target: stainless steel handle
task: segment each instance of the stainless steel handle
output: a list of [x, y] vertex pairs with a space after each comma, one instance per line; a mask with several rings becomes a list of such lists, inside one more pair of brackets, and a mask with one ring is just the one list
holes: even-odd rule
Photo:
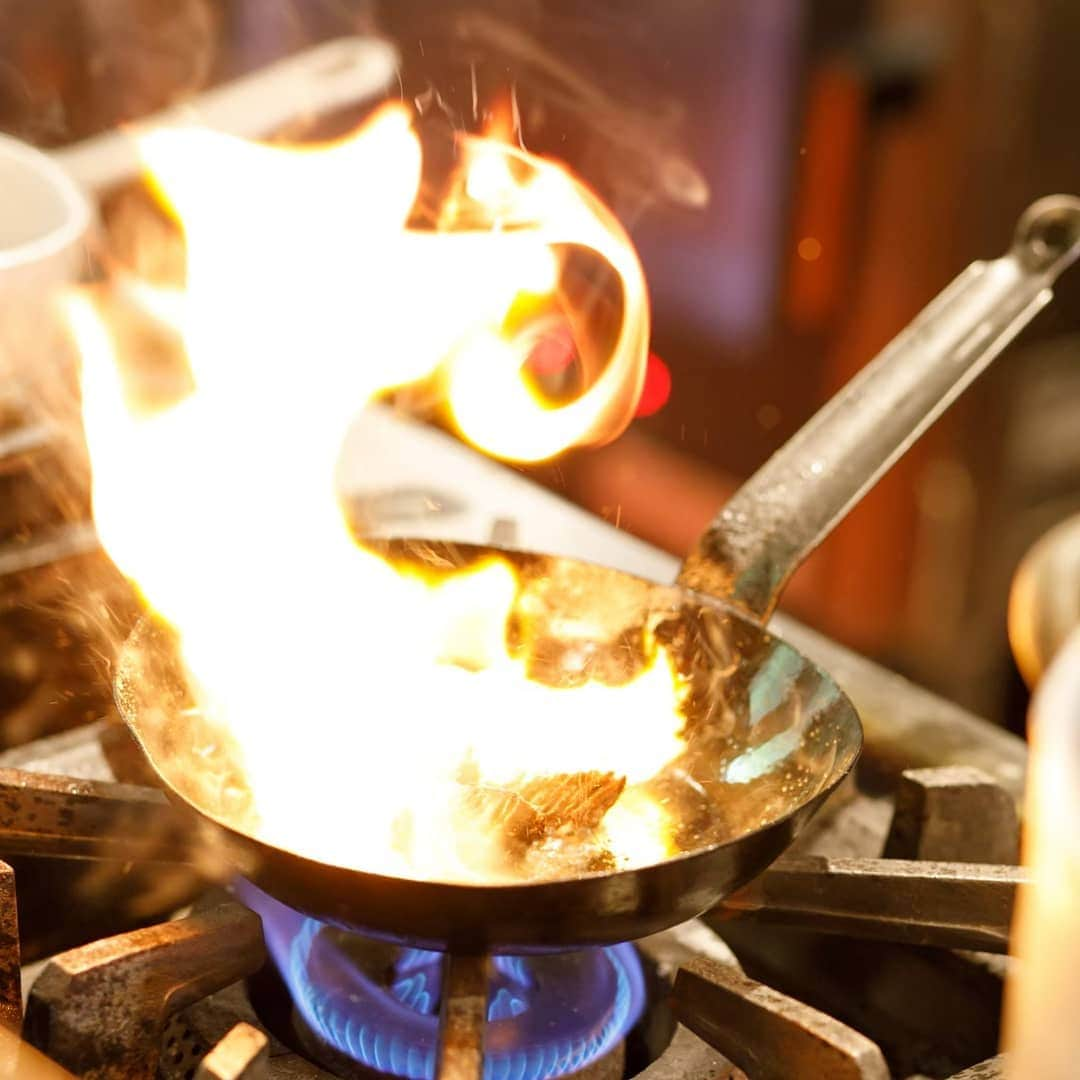
[[51, 157], [87, 190], [100, 191], [139, 175], [141, 165], [134, 135], [141, 130], [192, 122], [240, 136], [255, 138], [269, 134], [284, 123], [309, 115], [318, 115], [381, 94], [392, 81], [397, 67], [397, 54], [389, 43], [373, 38], [350, 37], [329, 41], [271, 64], [248, 75], [206, 91], [174, 107], [131, 124], [131, 131], [111, 131], [53, 152]]
[[681, 569], [680, 584], [724, 598], [759, 622], [768, 619], [789, 576], [875, 483], [1051, 298], [1051, 283], [1080, 253], [1080, 198], [1058, 195], [1035, 202], [1020, 219], [1011, 251], [997, 260], [973, 263], [739, 489], [710, 525]]

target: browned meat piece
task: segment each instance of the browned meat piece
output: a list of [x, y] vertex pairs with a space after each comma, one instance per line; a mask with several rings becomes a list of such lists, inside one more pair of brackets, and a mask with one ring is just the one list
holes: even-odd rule
[[536, 778], [525, 783], [519, 790], [521, 798], [532, 807], [542, 824], [542, 832], [547, 833], [562, 829], [595, 829], [625, 788], [626, 778], [596, 771]]
[[469, 788], [463, 804], [470, 825], [500, 839], [507, 864], [520, 868], [542, 848], [554, 844], [561, 849], [581, 849], [583, 868], [590, 868], [598, 860], [603, 861], [607, 853], [597, 845], [593, 835], [606, 813], [622, 793], [626, 782], [625, 777], [597, 771], [538, 777], [512, 785], [498, 788], [476, 785]]

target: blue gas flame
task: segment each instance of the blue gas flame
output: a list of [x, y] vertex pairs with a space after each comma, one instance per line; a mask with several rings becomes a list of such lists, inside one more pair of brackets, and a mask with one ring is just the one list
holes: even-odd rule
[[[410, 1080], [429, 1080], [434, 1077], [438, 1039], [438, 1017], [443, 957], [438, 953], [412, 948], [399, 948], [384, 979], [365, 972], [321, 922], [293, 911], [244, 881], [236, 887], [239, 897], [262, 916], [268, 948], [307, 1027], [336, 1051], [371, 1069]], [[644, 1002], [644, 981], [639, 956], [631, 944], [564, 954], [494, 957], [490, 979], [484, 1063], [484, 1080], [545, 1080], [580, 1070], [609, 1052], [637, 1020]]]

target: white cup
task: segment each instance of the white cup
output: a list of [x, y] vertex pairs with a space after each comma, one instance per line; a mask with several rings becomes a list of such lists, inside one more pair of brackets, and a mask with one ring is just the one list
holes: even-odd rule
[[27, 304], [36, 309], [41, 301], [47, 301], [57, 287], [78, 279], [88, 265], [85, 242], [94, 217], [93, 208], [88, 198], [69, 174], [46, 154], [20, 141], [0, 135], [0, 318], [9, 317]]
[[[14, 292], [40, 298], [58, 285], [78, 279], [87, 265], [84, 242], [94, 219], [92, 196], [139, 173], [139, 161], [131, 131], [110, 131], [48, 155], [14, 139], [0, 135], [0, 313], [10, 310], [7, 301]], [[373, 38], [353, 37], [326, 42], [272, 64], [262, 70], [207, 91], [187, 103], [138, 122], [141, 129], [194, 121], [239, 135], [256, 138], [299, 116], [315, 115], [381, 94], [393, 81], [398, 56], [388, 44]]]

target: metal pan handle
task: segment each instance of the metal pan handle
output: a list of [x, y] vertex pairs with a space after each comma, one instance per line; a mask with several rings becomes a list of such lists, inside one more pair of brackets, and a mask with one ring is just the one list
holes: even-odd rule
[[1056, 194], [1035, 202], [1020, 219], [1011, 251], [997, 260], [973, 263], [917, 316], [908, 326], [742, 486], [718, 514], [682, 567], [679, 584], [723, 598], [762, 623], [769, 617], [789, 576], [876, 482], [1050, 300], [1052, 283], [1080, 254], [1080, 198]]
[[306, 116], [316, 116], [381, 95], [394, 78], [398, 56], [390, 44], [377, 38], [349, 37], [328, 41], [203, 92], [165, 111], [138, 120], [127, 129], [110, 131], [51, 153], [52, 158], [86, 189], [97, 193], [138, 176], [142, 167], [134, 135], [139, 131], [191, 122], [247, 138], [264, 137], [284, 124]]

